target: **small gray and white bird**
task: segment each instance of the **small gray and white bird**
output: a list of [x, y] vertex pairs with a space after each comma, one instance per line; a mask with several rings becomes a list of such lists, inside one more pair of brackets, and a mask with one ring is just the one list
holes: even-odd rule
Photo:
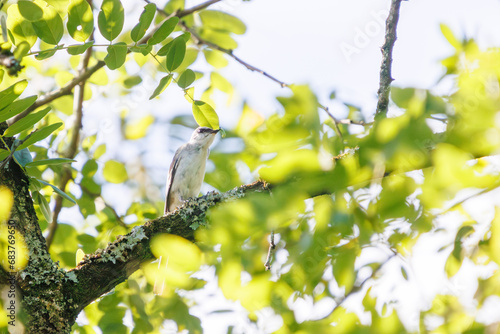
[[183, 145], [177, 149], [170, 167], [166, 185], [166, 191], [165, 214], [174, 210], [189, 198], [198, 196], [204, 179], [206, 163], [209, 155], [209, 148], [219, 130], [214, 130], [207, 127], [199, 127], [193, 133], [188, 143]]

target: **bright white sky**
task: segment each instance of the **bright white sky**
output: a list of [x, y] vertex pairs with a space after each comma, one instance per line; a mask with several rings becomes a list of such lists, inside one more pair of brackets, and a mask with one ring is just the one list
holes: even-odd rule
[[[340, 100], [362, 107], [365, 114], [369, 114], [375, 109], [381, 57], [380, 48], [383, 42], [385, 28], [384, 23], [391, 0], [254, 0], [247, 2], [236, 0], [226, 0], [210, 8], [225, 11], [242, 19], [247, 25], [247, 34], [237, 37], [239, 46], [235, 53], [244, 60], [287, 83], [308, 83], [313, 89], [322, 103], [330, 106], [336, 116], [343, 118], [345, 110], [341, 105], [329, 102], [329, 93], [335, 90]], [[457, 36], [474, 37], [481, 47], [500, 46], [500, 2], [493, 0], [414, 0], [403, 2], [398, 29], [398, 39], [395, 46], [393, 69], [394, 85], [433, 88], [444, 70], [438, 62], [452, 53], [452, 49], [440, 32], [439, 24], [444, 23], [450, 26]], [[246, 100], [252, 107], [266, 116], [279, 108], [275, 96], [290, 93], [261, 75], [249, 71], [234, 61], [230, 61], [230, 65], [221, 72], [236, 86], [240, 98], [227, 110], [218, 109], [222, 127], [232, 127], [238, 119], [236, 111], [242, 100]], [[430, 239], [428, 245], [419, 246], [423, 256], [410, 260], [413, 268], [418, 275], [416, 285], [401, 285], [393, 294], [402, 293], [402, 289], [411, 290], [411, 301], [415, 303], [399, 310], [406, 315], [406, 323], [413, 327], [419, 322], [415, 315], [415, 308], [430, 302], [434, 293], [445, 288], [444, 277], [436, 277], [433, 273], [442, 272], [442, 263], [427, 261], [437, 253]], [[147, 98], [157, 82], [149, 78], [143, 78], [147, 92], [139, 93], [125, 102], [140, 112], [149, 111], [165, 121], [179, 113], [190, 114], [190, 108], [183, 98], [180, 90], [170, 86], [159, 100], [148, 102]], [[166, 177], [171, 157], [180, 142], [170, 142], [165, 133], [168, 126], [164, 123], [155, 125], [150, 136], [151, 154], [144, 156], [157, 166], [157, 178]], [[87, 106], [96, 113], [87, 119], [83, 130], [93, 134], [96, 128], [100, 130], [100, 139], [107, 143], [106, 134], [113, 132], [113, 122], [100, 118], [97, 103]], [[111, 205], [120, 204], [127, 195], [126, 188], [112, 188], [107, 192]], [[212, 315], [204, 325], [216, 332], [218, 327], [226, 328], [228, 321], [238, 323], [237, 317], [220, 321]], [[138, 153], [128, 145], [119, 155], [124, 161]], [[340, 46], [357, 48], [359, 52], [347, 57]], [[186, 9], [202, 2], [187, 0]], [[129, 1], [129, 6], [144, 6], [138, 1]], [[478, 213], [488, 216], [494, 203], [489, 203], [486, 213]], [[197, 310], [198, 315], [209, 311], [200, 306]], [[122, 192], [119, 200], [115, 195], [117, 190]], [[108, 152], [113, 152], [113, 145], [108, 145]], [[188, 133], [179, 135], [188, 139]], [[247, 327], [245, 333], [252, 333]], [[396, 267], [389, 270], [401, 270]]]

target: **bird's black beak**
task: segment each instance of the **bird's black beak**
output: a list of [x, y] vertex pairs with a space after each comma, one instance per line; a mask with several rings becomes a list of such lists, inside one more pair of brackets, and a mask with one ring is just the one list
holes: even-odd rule
[[220, 128], [218, 129], [214, 129], [216, 130], [212, 129], [212, 133], [214, 134], [218, 133], [221, 129]]

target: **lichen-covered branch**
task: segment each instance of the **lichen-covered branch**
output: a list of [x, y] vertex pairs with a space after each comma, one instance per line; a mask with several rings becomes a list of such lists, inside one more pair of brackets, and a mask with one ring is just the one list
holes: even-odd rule
[[392, 0], [390, 11], [386, 23], [385, 43], [382, 47], [382, 61], [380, 73], [380, 84], [378, 92], [378, 100], [376, 113], [385, 116], [388, 110], [390, 87], [393, 80], [392, 75], [392, 54], [394, 45], [397, 38], [396, 31], [399, 18], [400, 5], [402, 0]]
[[109, 244], [105, 249], [96, 251], [94, 254], [86, 255], [83, 261], [78, 264], [77, 268], [67, 273], [75, 278], [75, 282], [67, 280], [66, 290], [72, 292], [66, 297], [72, 299], [75, 305], [75, 316], [88, 304], [120, 283], [125, 281], [131, 274], [138, 270], [141, 264], [154, 259], [149, 246], [151, 238], [159, 234], [166, 233], [177, 235], [194, 242], [194, 230], [189, 226], [196, 222], [204, 222], [206, 213], [208, 209], [219, 203], [240, 198], [251, 192], [267, 191], [268, 186], [265, 182], [260, 181], [238, 187], [225, 193], [218, 193], [212, 192], [202, 197], [190, 200], [181, 208], [167, 215], [148, 222], [144, 226], [136, 227], [128, 234]]

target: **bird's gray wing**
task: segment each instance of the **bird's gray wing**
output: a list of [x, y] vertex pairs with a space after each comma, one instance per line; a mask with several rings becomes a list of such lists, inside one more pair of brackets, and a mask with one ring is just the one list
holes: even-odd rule
[[169, 212], [169, 208], [171, 203], [170, 193], [175, 174], [180, 161], [180, 152], [182, 147], [176, 151], [176, 152], [173, 159], [169, 169], [169, 175], [168, 182], [166, 186], [166, 197], [164, 213], [165, 213]]

